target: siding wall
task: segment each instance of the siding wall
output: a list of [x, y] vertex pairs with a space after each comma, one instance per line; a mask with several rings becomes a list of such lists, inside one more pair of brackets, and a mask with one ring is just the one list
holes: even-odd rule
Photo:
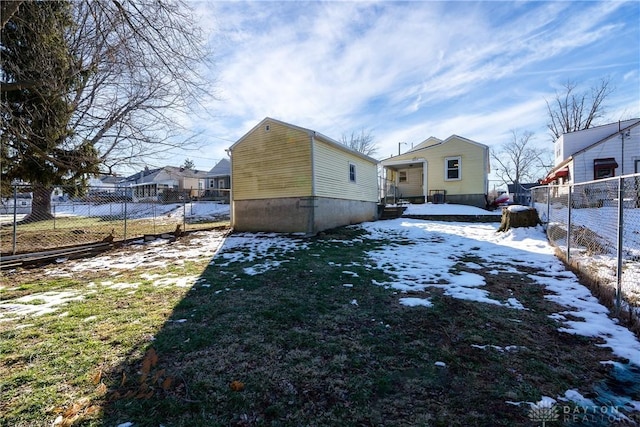
[[[619, 166], [615, 171], [615, 176], [620, 176], [622, 171], [621, 148], [621, 141], [620, 137], [614, 137], [584, 152], [575, 155], [573, 161], [573, 166], [571, 182], [576, 183], [590, 181], [594, 179], [594, 175], [593, 163], [595, 159], [610, 158], [614, 158]], [[624, 170], [625, 174], [631, 174], [635, 172], [634, 165], [634, 160], [640, 159], [640, 131], [632, 134], [630, 138], [625, 138], [625, 149]]]
[[233, 199], [238, 200], [265, 199], [283, 197], [304, 197], [311, 196], [311, 139], [307, 132], [285, 126], [275, 122], [269, 122], [270, 130], [266, 132], [265, 123], [248, 135], [234, 147], [231, 158], [232, 166]]
[[[595, 143], [618, 131], [619, 127], [623, 129], [637, 121], [636, 119], [622, 121], [620, 124], [616, 122], [587, 129], [568, 133], [562, 135], [556, 140], [554, 145], [555, 157], [555, 165], [559, 165], [563, 160], [580, 150], [584, 149], [590, 145]], [[628, 167], [625, 164], [625, 172]]]
[[423, 186], [423, 167], [420, 165], [416, 165], [410, 168], [400, 169], [399, 168], [398, 172], [402, 171], [407, 173], [407, 182], [398, 183], [398, 189], [401, 194], [401, 197], [418, 197], [424, 195]]
[[[486, 168], [487, 160], [485, 156], [485, 149], [481, 146], [469, 143], [454, 136], [444, 143], [424, 149], [414, 151], [393, 157], [393, 161], [419, 159], [427, 159], [428, 165], [427, 171], [428, 190], [446, 190], [446, 195], [486, 194], [487, 176], [488, 172]], [[461, 180], [453, 181], [445, 181], [445, 158], [450, 157], [457, 157], [461, 157]]]
[[[364, 201], [377, 202], [379, 197], [378, 188], [378, 182], [377, 165], [325, 143], [320, 139], [315, 139], [314, 150], [315, 195], [319, 197]], [[351, 182], [349, 175], [349, 163], [356, 164], [356, 182]]]

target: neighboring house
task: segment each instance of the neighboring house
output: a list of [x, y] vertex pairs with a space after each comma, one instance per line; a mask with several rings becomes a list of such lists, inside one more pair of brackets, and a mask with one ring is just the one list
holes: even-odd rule
[[443, 140], [431, 137], [405, 153], [384, 160], [380, 163], [384, 167], [385, 187], [385, 201], [400, 199], [420, 203], [428, 202], [441, 203], [445, 202], [485, 207], [488, 190], [489, 158], [489, 146], [455, 135]]
[[13, 214], [15, 209], [15, 214], [27, 214], [31, 213], [32, 203], [33, 200], [32, 193], [28, 192], [19, 192], [14, 195], [7, 197], [0, 198], [0, 214], [6, 215], [7, 214]]
[[126, 178], [118, 184], [120, 189], [126, 189], [127, 195], [135, 201], [145, 200], [154, 201], [177, 201], [181, 200], [186, 196], [194, 198], [200, 197], [203, 193], [206, 179], [206, 172], [170, 166], [166, 166], [161, 168], [151, 170], [147, 168], [144, 170]]
[[350, 149], [344, 145], [315, 131], [285, 123], [271, 118], [266, 118], [257, 125], [230, 147], [231, 167], [231, 218], [233, 229], [243, 231], [301, 232], [312, 234], [330, 228], [377, 219], [378, 191], [377, 160]]
[[124, 178], [116, 176], [101, 174], [95, 177], [89, 178], [88, 182], [89, 190], [88, 189], [89, 194], [114, 194], [118, 185]]
[[555, 142], [555, 166], [541, 183], [550, 184], [578, 183], [607, 178], [627, 174], [640, 173], [640, 119], [632, 119], [591, 128], [561, 135]]
[[213, 200], [220, 200], [226, 203], [230, 203], [231, 175], [231, 162], [226, 158], [221, 160], [207, 173], [205, 186], [204, 197]]

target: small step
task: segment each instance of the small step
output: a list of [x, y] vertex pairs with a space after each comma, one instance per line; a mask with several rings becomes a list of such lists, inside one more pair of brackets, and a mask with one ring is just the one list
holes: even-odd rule
[[406, 209], [406, 207], [402, 206], [385, 206], [379, 219], [383, 220], [390, 219], [400, 218]]

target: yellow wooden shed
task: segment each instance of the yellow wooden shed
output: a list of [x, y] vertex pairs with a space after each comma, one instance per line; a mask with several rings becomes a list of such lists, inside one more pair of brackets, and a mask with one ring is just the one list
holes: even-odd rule
[[297, 232], [312, 234], [327, 229], [376, 219], [379, 199], [377, 160], [356, 151], [318, 132], [266, 117], [228, 149], [231, 160], [231, 220], [233, 229], [240, 231]]

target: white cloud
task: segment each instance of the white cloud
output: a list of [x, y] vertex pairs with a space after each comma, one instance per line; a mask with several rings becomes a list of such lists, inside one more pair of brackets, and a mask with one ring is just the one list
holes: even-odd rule
[[[431, 135], [443, 138], [455, 133], [489, 145], [503, 142], [510, 129], [532, 130], [545, 139], [546, 109], [543, 99], [552, 97], [555, 89], [567, 81], [598, 78], [610, 74], [615, 81], [638, 83], [637, 28], [638, 8], [634, 2], [604, 2], [401, 2], [214, 2], [197, 4], [203, 23], [211, 32], [211, 43], [217, 55], [217, 74], [222, 101], [206, 104], [213, 119], [195, 124], [212, 137], [212, 150], [220, 153], [226, 140], [236, 140], [267, 115], [321, 132], [336, 139], [353, 130], [372, 129], [384, 156], [397, 152], [397, 141], [419, 142]], [[626, 82], [629, 88], [622, 102], [631, 115], [639, 116], [640, 88]], [[628, 43], [635, 38], [635, 48]]]

